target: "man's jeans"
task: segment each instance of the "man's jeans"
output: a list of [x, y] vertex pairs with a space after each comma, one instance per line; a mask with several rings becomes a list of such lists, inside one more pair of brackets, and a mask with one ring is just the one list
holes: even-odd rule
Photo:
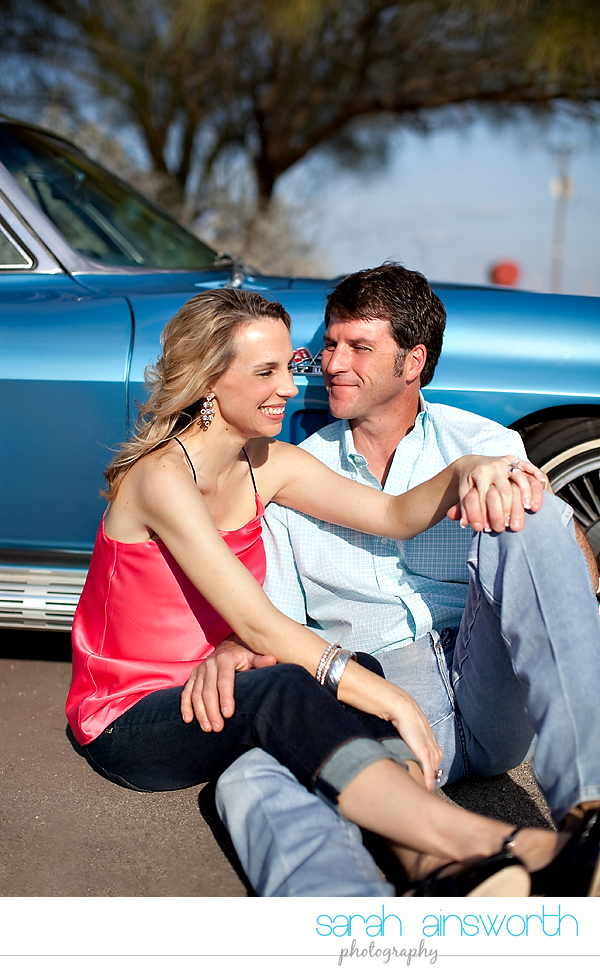
[[[451, 630], [425, 637], [411, 646], [378, 655], [386, 676], [414, 695], [424, 711], [442, 748], [443, 783], [469, 777], [483, 777], [501, 773], [520, 764], [534, 744], [533, 770], [557, 822], [578, 802], [600, 798], [600, 622], [585, 559], [575, 541], [571, 510], [556, 497], [546, 495], [542, 511], [527, 516], [523, 531], [474, 535], [469, 558], [471, 578], [467, 603], [458, 636]], [[361, 837], [344, 822], [318, 800], [307, 794], [269, 757], [258, 751], [235, 762], [218, 781], [217, 804], [250, 880], [259, 895], [382, 895], [390, 892], [380, 879], [365, 883], [367, 851], [358, 847]], [[299, 829], [317, 843], [320, 833], [327, 833], [327, 854], [313, 853], [307, 836], [303, 855]], [[347, 881], [348, 890], [339, 892], [337, 876]], [[352, 854], [343, 847], [352, 838]]]

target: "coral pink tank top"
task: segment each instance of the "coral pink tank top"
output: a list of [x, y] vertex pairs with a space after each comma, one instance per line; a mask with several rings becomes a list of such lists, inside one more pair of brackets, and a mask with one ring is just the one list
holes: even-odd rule
[[[196, 665], [209, 656], [217, 645], [231, 633], [231, 628], [198, 591], [159, 539], [130, 544], [106, 537], [103, 521], [98, 531], [89, 571], [73, 623], [73, 675], [66, 706], [67, 717], [76, 739], [83, 745], [92, 741], [112, 722], [145, 696], [159, 689], [183, 685]], [[222, 539], [262, 586], [265, 577], [266, 564], [261, 528], [264, 505], [256, 492], [256, 516], [239, 530], [221, 532]]]

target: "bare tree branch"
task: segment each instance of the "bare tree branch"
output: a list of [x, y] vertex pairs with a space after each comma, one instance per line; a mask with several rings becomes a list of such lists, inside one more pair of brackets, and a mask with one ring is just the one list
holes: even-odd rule
[[51, 100], [59, 85], [65, 104], [75, 104], [74, 84], [102, 105], [116, 105], [123, 121], [138, 130], [154, 167], [168, 181], [171, 205], [189, 204], [190, 185], [203, 185], [218, 159], [242, 150], [255, 176], [258, 200], [265, 208], [281, 175], [313, 150], [327, 148], [350, 162], [381, 147], [367, 127], [376, 118], [423, 129], [434, 124], [442, 107], [461, 106], [551, 111], [558, 98], [582, 109], [598, 103], [600, 92], [600, 5], [584, 0], [203, 0], [33, 0], [26, 5], [5, 0], [0, 18], [3, 50], [30, 67], [30, 89]]

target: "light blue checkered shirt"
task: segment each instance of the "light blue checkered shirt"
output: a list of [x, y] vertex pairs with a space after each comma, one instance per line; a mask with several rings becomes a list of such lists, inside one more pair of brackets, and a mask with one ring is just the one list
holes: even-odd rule
[[[323, 632], [328, 642], [343, 640], [345, 648], [375, 653], [408, 645], [430, 631], [458, 625], [465, 606], [468, 582], [467, 555], [473, 531], [461, 529], [457, 521], [445, 520], [409, 542], [375, 537], [320, 521], [271, 503], [266, 512], [263, 532], [268, 564], [265, 590], [275, 605], [289, 617]], [[383, 490], [390, 494], [399, 494], [428, 479], [458, 457], [466, 454], [501, 455], [509, 453], [525, 458], [525, 451], [519, 434], [472, 413], [439, 404], [426, 404], [422, 399], [422, 409], [411, 432], [399, 443]], [[341, 475], [382, 490], [380, 482], [370, 473], [365, 458], [356, 452], [349, 424], [344, 419], [320, 430], [300, 445]]]

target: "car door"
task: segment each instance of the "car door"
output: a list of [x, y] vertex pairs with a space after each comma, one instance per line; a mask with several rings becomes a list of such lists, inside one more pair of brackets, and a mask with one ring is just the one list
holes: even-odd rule
[[19, 550], [21, 559], [68, 563], [70, 555], [90, 552], [105, 503], [99, 494], [103, 482], [102, 473], [110, 458], [112, 448], [126, 437], [126, 381], [131, 349], [132, 329], [131, 313], [126, 298], [95, 295], [71, 278], [16, 216], [10, 206], [0, 196], [0, 396], [1, 421], [0, 552]]

